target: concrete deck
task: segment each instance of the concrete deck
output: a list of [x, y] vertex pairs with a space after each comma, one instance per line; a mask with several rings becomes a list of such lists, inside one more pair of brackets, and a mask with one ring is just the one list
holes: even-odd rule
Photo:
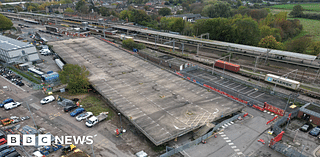
[[83, 65], [90, 71], [89, 79], [93, 86], [119, 110], [124, 115], [143, 133], [156, 145], [159, 145], [173, 139], [205, 124], [205, 123], [214, 121], [218, 119], [222, 116], [226, 116], [237, 111], [241, 110], [244, 106], [217, 93], [211, 92], [200, 86], [191, 82], [187, 81], [168, 71], [162, 69], [154, 65], [126, 52], [96, 38], [91, 37], [87, 38], [59, 41], [52, 43], [54, 51], [60, 55], [67, 63]]

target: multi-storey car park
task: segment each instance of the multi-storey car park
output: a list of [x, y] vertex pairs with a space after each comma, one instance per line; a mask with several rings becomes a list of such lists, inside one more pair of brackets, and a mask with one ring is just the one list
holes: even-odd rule
[[60, 41], [52, 43], [54, 51], [58, 53], [67, 63], [82, 65], [86, 67], [90, 73], [89, 80], [94, 88], [105, 98], [110, 102], [110, 105], [123, 114], [128, 119], [146, 136], [157, 146], [189, 132], [206, 124], [217, 120], [223, 117], [230, 115], [243, 109], [244, 105], [227, 98], [219, 93], [211, 92], [204, 88], [192, 82], [185, 80], [171, 72], [164, 70], [157, 66], [111, 45], [92, 37], [88, 38]]

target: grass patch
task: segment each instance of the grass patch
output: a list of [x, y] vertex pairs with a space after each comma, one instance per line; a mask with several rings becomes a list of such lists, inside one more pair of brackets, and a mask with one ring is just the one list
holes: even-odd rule
[[320, 31], [319, 27], [320, 25], [320, 21], [318, 20], [307, 19], [301, 18], [288, 18], [291, 19], [296, 19], [300, 20], [300, 22], [303, 26], [303, 31], [297, 36], [303, 37], [301, 36], [308, 35], [312, 36], [314, 41], [320, 41]]
[[102, 112], [109, 112], [109, 116], [108, 116], [107, 120], [111, 119], [113, 112], [111, 112], [111, 109], [100, 99], [95, 96], [88, 96], [86, 97], [80, 101], [80, 105], [82, 105], [85, 110], [89, 112], [91, 112], [96, 116], [100, 114]]
[[22, 72], [10, 67], [8, 67], [8, 68], [16, 73], [21, 76], [25, 78], [34, 83], [39, 84], [41, 83], [41, 80], [37, 78], [34, 79], [23, 73]]
[[[309, 11], [320, 11], [320, 3], [309, 3], [305, 4], [298, 4], [302, 6], [304, 10]], [[270, 7], [272, 8], [276, 8], [281, 9], [292, 10], [295, 5], [299, 5], [297, 4], [284, 4], [280, 5], [275, 5]]]
[[166, 150], [166, 146], [164, 143], [163, 145], [155, 146], [151, 148], [156, 152], [160, 152]]
[[[282, 12], [287, 12], [288, 14], [293, 10], [285, 9], [280, 9], [274, 8], [270, 8], [270, 10], [272, 14], [276, 14]], [[303, 13], [308, 14], [320, 14], [320, 12], [316, 11], [303, 11]]]

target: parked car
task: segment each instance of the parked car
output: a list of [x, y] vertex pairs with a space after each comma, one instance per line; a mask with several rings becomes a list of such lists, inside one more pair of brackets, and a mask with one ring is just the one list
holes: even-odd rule
[[42, 105], [46, 104], [55, 100], [54, 96], [50, 95], [52, 96], [48, 96], [41, 100], [40, 102]]
[[320, 126], [318, 126], [314, 128], [308, 133], [313, 136], [318, 136], [320, 133]]
[[301, 128], [300, 126], [300, 130], [304, 132], [308, 132], [312, 127], [312, 125], [310, 124], [306, 124], [308, 123], [304, 124]]
[[0, 146], [6, 144], [7, 142], [8, 141], [4, 138], [3, 138], [1, 139], [0, 140]]
[[14, 151], [15, 152], [12, 152], [9, 154], [4, 157], [21, 157], [21, 156], [18, 152]]
[[11, 146], [6, 145], [8, 144], [4, 144], [0, 146], [0, 152], [4, 150], [9, 148]]
[[12, 103], [8, 103], [4, 105], [4, 108], [7, 110], [9, 110], [17, 107], [21, 105], [21, 103], [17, 102], [10, 102]]
[[70, 116], [74, 117], [81, 113], [85, 111], [84, 108], [77, 108], [77, 109], [70, 113]]
[[77, 108], [77, 106], [76, 105], [72, 105], [70, 106], [66, 106], [64, 109], [65, 112], [68, 112], [75, 108]]
[[5, 104], [12, 102], [14, 102], [14, 100], [10, 98], [7, 99], [2, 102], [2, 104], [0, 104], [0, 107], [4, 107]]
[[23, 117], [19, 118], [23, 121], [31, 118], [28, 116]]
[[12, 148], [6, 149], [0, 152], [0, 157], [4, 157], [11, 153], [16, 151], [15, 148], [11, 147]]
[[84, 113], [83, 113], [77, 116], [76, 119], [78, 121], [80, 121], [88, 118], [94, 114], [91, 112], [86, 112]]
[[5, 138], [5, 135], [4, 134], [0, 132], [0, 139]]

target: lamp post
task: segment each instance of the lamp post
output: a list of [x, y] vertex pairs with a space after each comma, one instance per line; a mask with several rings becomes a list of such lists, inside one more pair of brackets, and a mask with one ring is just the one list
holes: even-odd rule
[[[32, 120], [33, 120], [35, 129], [37, 129], [38, 130], [34, 119], [33, 116], [33, 115], [30, 109], [28, 102], [26, 101], [27, 106], [31, 116]], [[30, 100], [32, 100], [31, 98]]]
[[121, 130], [120, 130], [122, 134], [122, 124], [121, 117], [121, 113], [119, 111], [118, 115], [120, 116], [120, 120]]
[[[93, 138], [93, 141], [91, 145], [93, 156], [94, 157], [95, 157], [93, 146], [94, 140]], [[97, 135], [96, 133], [93, 137], [95, 138]]]

